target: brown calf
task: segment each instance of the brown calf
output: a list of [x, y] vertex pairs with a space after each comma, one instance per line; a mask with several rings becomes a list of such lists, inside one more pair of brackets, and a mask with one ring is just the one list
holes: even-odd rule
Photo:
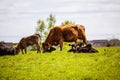
[[35, 34], [27, 37], [22, 38], [18, 44], [17, 48], [16, 46], [16, 50], [19, 54], [20, 49], [21, 50], [23, 55], [25, 51], [25, 53], [27, 53], [27, 49], [25, 49], [29, 46], [33, 46], [32, 45], [36, 44], [37, 49], [37, 53], [40, 52], [41, 52], [39, 43], [40, 39], [40, 35], [39, 34]]

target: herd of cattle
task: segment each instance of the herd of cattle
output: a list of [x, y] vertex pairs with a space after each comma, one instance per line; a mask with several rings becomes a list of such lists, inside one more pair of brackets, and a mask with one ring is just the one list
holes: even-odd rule
[[[27, 53], [27, 47], [30, 46], [34, 45], [35, 44], [37, 48], [37, 53], [41, 53], [42, 49], [43, 51], [44, 52], [51, 52], [55, 50], [57, 50], [52, 46], [58, 46], [59, 44], [60, 50], [61, 52], [63, 47], [63, 42], [75, 42], [75, 44], [71, 44], [68, 46], [71, 46], [71, 49], [67, 51], [70, 52], [75, 52], [79, 53], [84, 52], [90, 52], [95, 53], [93, 52], [98, 52], [97, 50], [93, 49], [91, 44], [88, 44], [88, 43], [85, 32], [85, 27], [83, 25], [77, 24], [76, 25], [72, 25], [60, 26], [56, 26], [50, 29], [49, 35], [48, 33], [46, 40], [42, 43], [42, 48], [40, 46], [40, 38], [41, 38], [39, 34], [36, 34], [25, 37], [22, 38], [17, 45], [17, 47], [13, 48], [14, 47], [9, 47], [2, 43], [0, 43], [0, 55], [15, 55], [19, 53], [21, 49], [22, 54]], [[78, 40], [80, 40], [79, 44], [78, 41]], [[82, 46], [85, 45], [87, 46]]]

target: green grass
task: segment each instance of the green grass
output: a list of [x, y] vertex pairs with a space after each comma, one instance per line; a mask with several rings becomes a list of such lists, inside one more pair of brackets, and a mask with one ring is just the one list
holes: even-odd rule
[[64, 47], [63, 51], [59, 51], [59, 49], [56, 50], [51, 53], [45, 53], [37, 54], [36, 51], [28, 51], [28, 53], [23, 55], [20, 53], [19, 55], [13, 56], [1, 56], [0, 59], [0, 80], [120, 80], [120, 47], [105, 47], [97, 48], [99, 51], [99, 53], [78, 53], [80, 54], [70, 52], [70, 53], [67, 52], [68, 48], [69, 47], [65, 46]]

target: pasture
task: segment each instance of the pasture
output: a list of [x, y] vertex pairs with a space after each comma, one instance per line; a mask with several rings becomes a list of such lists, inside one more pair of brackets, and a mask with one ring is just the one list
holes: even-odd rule
[[21, 52], [20, 54], [13, 56], [0, 56], [0, 80], [120, 80], [120, 47], [107, 47], [95, 48], [100, 52], [98, 53], [79, 53], [79, 54], [71, 52], [67, 52], [69, 49], [68, 45], [64, 45], [63, 51], [59, 51], [58, 47], [57, 50], [50, 53], [45, 53], [37, 54], [37, 52], [35, 51], [28, 51], [28, 53], [23, 55]]

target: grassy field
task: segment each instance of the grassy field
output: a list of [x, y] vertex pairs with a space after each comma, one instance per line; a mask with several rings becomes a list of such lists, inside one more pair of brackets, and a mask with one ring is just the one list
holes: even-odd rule
[[56, 50], [51, 53], [45, 53], [37, 54], [36, 51], [28, 51], [28, 53], [23, 55], [20, 53], [19, 55], [11, 56], [0, 56], [0, 80], [120, 80], [120, 47], [107, 47], [95, 48], [100, 52], [98, 53], [78, 53], [80, 54], [69, 52], [68, 54], [68, 47], [66, 46], [65, 45], [63, 51], [59, 51], [59, 49]]

